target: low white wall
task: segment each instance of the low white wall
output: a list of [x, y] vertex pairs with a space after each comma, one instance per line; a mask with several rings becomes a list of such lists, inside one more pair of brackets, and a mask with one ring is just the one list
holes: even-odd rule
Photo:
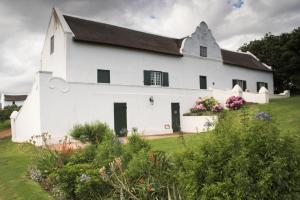
[[181, 131], [189, 133], [193, 133], [204, 132], [208, 130], [209, 129], [213, 128], [218, 119], [217, 116], [184, 116], [182, 117], [181, 126]]
[[262, 104], [269, 103], [269, 97], [268, 90], [265, 88], [261, 88], [259, 92], [260, 93], [243, 92], [241, 88], [237, 85], [231, 90], [226, 90], [212, 89], [212, 93], [214, 98], [220, 102], [224, 107], [227, 99], [232, 96], [240, 96], [244, 98], [246, 102], [249, 102]]
[[19, 111], [15, 111], [11, 116], [12, 139], [12, 141], [17, 142], [21, 142], [28, 141], [32, 135], [37, 135], [41, 133], [40, 122], [40, 93], [39, 80], [40, 74], [38, 73], [35, 80], [30, 93]]
[[290, 91], [289, 90], [285, 90], [283, 93], [277, 94], [270, 94], [269, 97], [271, 99], [278, 99], [289, 98], [290, 96]]

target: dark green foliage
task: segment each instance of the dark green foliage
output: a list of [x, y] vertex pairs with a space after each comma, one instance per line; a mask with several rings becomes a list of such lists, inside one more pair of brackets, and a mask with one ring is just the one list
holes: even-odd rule
[[238, 122], [232, 123], [233, 117], [229, 115], [221, 120], [209, 138], [205, 139], [200, 147], [192, 151], [187, 151], [177, 159], [177, 166], [179, 166], [179, 178], [184, 195], [188, 199], [264, 199], [268, 200], [277, 199], [295, 199], [299, 198], [300, 184], [300, 171], [299, 138], [295, 137], [284, 137], [280, 135], [278, 129], [270, 122], [252, 119], [248, 122]]
[[273, 67], [274, 71], [274, 83], [276, 92], [281, 92], [284, 90], [289, 89], [295, 92], [300, 90], [300, 26], [289, 33], [285, 33], [278, 36], [275, 36], [270, 33], [266, 34], [265, 37], [260, 40], [255, 40], [243, 45], [240, 49], [245, 52], [249, 51], [254, 54], [263, 62]]
[[96, 145], [90, 145], [84, 148], [85, 149], [80, 149], [75, 152], [70, 158], [69, 162], [73, 164], [85, 163], [92, 162], [93, 162], [94, 159], [96, 155], [96, 151], [97, 149]]
[[97, 169], [93, 169], [90, 164], [78, 164], [72, 165], [67, 164], [65, 167], [58, 170], [54, 173], [50, 175], [53, 184], [58, 188], [64, 192], [64, 199], [79, 199], [83, 200], [96, 199], [100, 199], [101, 196], [106, 196], [112, 188], [108, 185], [99, 177]]
[[158, 151], [154, 152], [143, 149], [137, 154], [130, 161], [125, 172], [127, 180], [132, 188], [135, 188], [135, 195], [140, 199], [158, 199], [156, 198], [164, 199], [168, 199], [168, 191], [174, 196], [179, 196], [178, 194], [177, 185], [175, 177], [176, 175], [174, 163], [172, 161], [166, 153]]
[[15, 105], [10, 105], [12, 106], [7, 106], [3, 108], [5, 109], [0, 109], [0, 122], [2, 122], [6, 120], [9, 120], [10, 118], [11, 113], [14, 111], [18, 111], [20, 108], [19, 106]]
[[113, 131], [109, 128], [107, 124], [102, 123], [98, 122], [94, 122], [96, 123], [87, 123], [83, 125], [78, 125], [74, 126], [70, 133], [71, 136], [76, 139], [81, 141], [82, 142], [89, 142], [93, 144], [99, 144], [103, 141], [105, 137], [110, 137], [113, 135]]
[[116, 158], [122, 156], [124, 149], [123, 145], [120, 143], [117, 137], [114, 137], [103, 141], [100, 145], [98, 145], [96, 154], [95, 158], [95, 162], [97, 166], [104, 166], [108, 167], [108, 164]]

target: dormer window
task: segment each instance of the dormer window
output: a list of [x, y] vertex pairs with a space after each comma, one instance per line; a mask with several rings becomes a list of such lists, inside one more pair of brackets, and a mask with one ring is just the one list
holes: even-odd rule
[[203, 57], [207, 57], [207, 47], [203, 46], [200, 46], [200, 56]]
[[54, 37], [53, 35], [50, 39], [50, 53], [51, 55], [54, 51]]

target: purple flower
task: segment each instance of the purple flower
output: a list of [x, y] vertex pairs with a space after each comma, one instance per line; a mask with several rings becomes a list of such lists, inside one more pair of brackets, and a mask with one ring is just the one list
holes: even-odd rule
[[268, 114], [265, 112], [258, 112], [257, 114], [256, 112], [255, 118], [260, 120], [271, 121], [272, 119], [272, 117]]

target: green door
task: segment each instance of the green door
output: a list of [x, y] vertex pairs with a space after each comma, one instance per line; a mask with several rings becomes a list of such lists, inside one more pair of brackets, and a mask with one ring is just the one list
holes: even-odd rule
[[124, 134], [126, 133], [127, 135], [127, 108], [126, 103], [114, 103], [114, 129], [117, 136], [125, 136]]
[[172, 119], [172, 126], [173, 132], [179, 132], [181, 130], [180, 127], [180, 107], [179, 103], [171, 103], [171, 107]]

